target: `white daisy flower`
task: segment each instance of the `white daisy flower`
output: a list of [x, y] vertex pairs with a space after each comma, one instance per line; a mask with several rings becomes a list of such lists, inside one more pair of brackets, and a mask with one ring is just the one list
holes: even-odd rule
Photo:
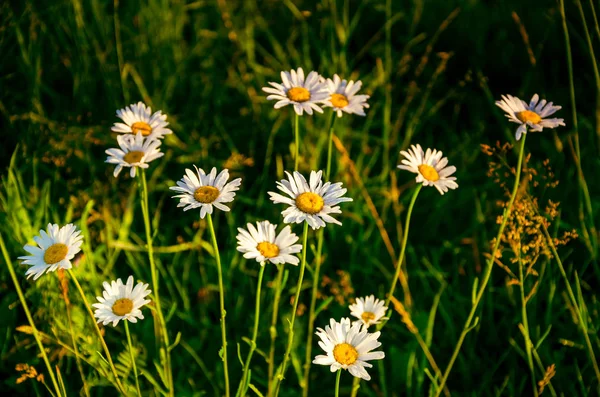
[[530, 127], [532, 131], [541, 131], [545, 128], [554, 128], [560, 126], [565, 126], [563, 119], [557, 118], [546, 118], [562, 108], [559, 106], [553, 106], [553, 102], [548, 102], [544, 100], [539, 101], [539, 95], [535, 93], [529, 104], [524, 101], [510, 95], [502, 96], [502, 100], [494, 103], [505, 111], [509, 121], [520, 124], [516, 132], [516, 139], [520, 140], [522, 134], [527, 132], [527, 127]]
[[324, 101], [328, 95], [325, 84], [321, 80], [320, 74], [312, 70], [305, 79], [302, 67], [295, 70], [281, 72], [282, 83], [268, 82], [273, 87], [262, 87], [263, 91], [270, 94], [266, 100], [278, 100], [273, 108], [278, 109], [287, 105], [293, 105], [296, 113], [301, 116], [305, 110], [309, 115], [313, 115], [313, 110], [323, 114], [322, 108], [318, 104]]
[[151, 138], [146, 140], [139, 131], [136, 135], [123, 135], [117, 136], [117, 141], [121, 149], [114, 148], [108, 149], [105, 152], [108, 156], [106, 163], [117, 164], [113, 174], [116, 178], [123, 167], [130, 167], [130, 175], [132, 178], [136, 176], [136, 169], [139, 167], [144, 169], [149, 167], [148, 163], [164, 155], [160, 150], [161, 141]]
[[350, 305], [349, 307], [352, 316], [353, 316], [359, 319], [353, 323], [363, 324], [367, 329], [370, 325], [379, 324], [383, 320], [388, 320], [384, 316], [388, 308], [385, 306], [385, 302], [382, 300], [376, 299], [374, 295], [371, 295], [364, 298], [357, 298], [355, 303]]
[[360, 324], [350, 325], [350, 319], [346, 318], [342, 318], [340, 322], [330, 319], [330, 325], [325, 327], [325, 329], [317, 328], [316, 335], [320, 337], [319, 346], [328, 354], [316, 356], [312, 363], [323, 365], [330, 365], [331, 372], [335, 372], [340, 369], [346, 369], [354, 376], [369, 381], [371, 378], [365, 368], [371, 368], [372, 364], [366, 362], [372, 360], [383, 359], [386, 355], [381, 351], [372, 352], [382, 344], [377, 340], [381, 332], [368, 333], [367, 329]]
[[113, 131], [125, 134], [134, 134], [141, 133], [144, 137], [149, 138], [162, 139], [165, 135], [172, 134], [172, 130], [168, 129], [167, 115], [162, 113], [162, 111], [156, 111], [152, 115], [151, 108], [147, 106], [141, 101], [136, 104], [132, 104], [122, 109], [117, 110], [116, 114], [124, 123], [119, 122], [115, 123], [111, 129]]
[[110, 283], [106, 282], [103, 283], [104, 289], [102, 297], [97, 297], [98, 302], [91, 305], [96, 308], [94, 315], [97, 319], [97, 322], [106, 325], [111, 322], [114, 328], [120, 320], [136, 323], [138, 319], [142, 320], [144, 317], [140, 309], [151, 301], [145, 298], [152, 292], [148, 288], [148, 284], [138, 282], [134, 289], [134, 280], [133, 276], [129, 276], [125, 285], [120, 278]]
[[299, 239], [297, 235], [291, 232], [290, 226], [285, 226], [278, 236], [276, 233], [276, 226], [267, 221], [261, 222], [256, 222], [256, 227], [250, 223], [247, 224], [247, 230], [242, 228], [237, 229], [239, 233], [237, 236], [238, 244], [237, 250], [243, 253], [246, 259], [254, 259], [262, 265], [267, 261], [276, 264], [282, 264], [287, 263], [298, 266], [299, 258], [294, 255], [302, 251], [302, 244], [295, 244]]
[[59, 269], [71, 269], [72, 265], [71, 261], [80, 250], [82, 243], [83, 237], [75, 225], [71, 224], [61, 227], [56, 224], [47, 224], [47, 231], [40, 230], [40, 235], [33, 238], [38, 246], [25, 245], [23, 249], [32, 255], [18, 257], [24, 261], [21, 263], [32, 266], [26, 272], [27, 278], [34, 276], [35, 281], [46, 272], [53, 272]]
[[428, 148], [426, 153], [419, 144], [415, 145], [411, 145], [409, 150], [399, 152], [406, 158], [401, 161], [403, 165], [398, 165], [398, 168], [406, 170], [418, 174], [416, 178], [416, 183], [423, 183], [424, 186], [434, 186], [442, 195], [450, 189], [456, 189], [459, 185], [455, 182], [456, 177], [449, 176], [455, 173], [457, 167], [451, 166], [447, 166], [448, 160], [446, 157], [442, 158], [443, 153], [437, 150]]
[[328, 214], [338, 214], [342, 212], [337, 204], [352, 201], [352, 199], [347, 197], [342, 197], [348, 189], [342, 188], [342, 182], [332, 184], [331, 182], [322, 183], [322, 171], [311, 171], [309, 184], [303, 175], [296, 171], [292, 174], [286, 171], [288, 179], [277, 182], [278, 189], [291, 197], [287, 197], [275, 192], [268, 192], [271, 200], [275, 203], [281, 203], [290, 205], [287, 209], [282, 212], [285, 223], [299, 223], [306, 221], [313, 229], [317, 229], [326, 226], [326, 223], [334, 223], [340, 225], [343, 224]]
[[226, 168], [217, 175], [217, 169], [213, 167], [210, 174], [206, 174], [203, 169], [194, 166], [196, 174], [190, 169], [186, 169], [186, 174], [181, 180], [177, 182], [177, 186], [170, 187], [169, 189], [182, 193], [172, 197], [181, 199], [177, 207], [184, 207], [184, 211], [200, 207], [200, 216], [202, 220], [207, 214], [213, 214], [213, 206], [223, 211], [231, 211], [224, 203], [232, 202], [241, 183], [241, 177], [227, 183], [230, 174]]
[[366, 102], [370, 96], [368, 95], [356, 95], [361, 88], [363, 82], [359, 81], [358, 82], [343, 80], [335, 73], [333, 80], [328, 78], [326, 82], [329, 96], [324, 102], [324, 106], [331, 107], [336, 112], [338, 117], [342, 117], [342, 112], [345, 112], [349, 114], [356, 114], [362, 116], [366, 115], [364, 111], [365, 108], [369, 108], [369, 104]]

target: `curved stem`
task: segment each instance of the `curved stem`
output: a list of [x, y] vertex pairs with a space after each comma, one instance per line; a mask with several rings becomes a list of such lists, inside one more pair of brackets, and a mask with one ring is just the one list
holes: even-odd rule
[[132, 343], [128, 324], [130, 322], [126, 319], [124, 319], [124, 323], [130, 354], [135, 381], [137, 394], [140, 397], [142, 396], [140, 389], [138, 377], [137, 366], [136, 367], [135, 357], [133, 351], [133, 347]]
[[253, 334], [250, 346], [250, 350], [247, 357], [244, 368], [241, 380], [237, 391], [236, 396], [243, 396], [245, 393], [245, 386], [247, 379], [249, 368], [253, 354], [256, 348], [256, 342], [258, 331], [260, 311], [260, 305], [261, 289], [263, 277], [265, 269], [265, 264], [261, 262], [261, 267], [259, 272], [257, 290], [256, 296], [255, 313], [254, 326], [253, 330]]
[[[301, 384], [303, 393], [303, 397], [308, 397], [310, 369], [312, 362], [312, 344], [314, 332], [314, 323], [316, 319], [315, 311], [318, 292], [318, 287], [320, 280], [320, 273], [324, 235], [324, 228], [321, 228], [318, 233], [317, 250], [315, 268], [313, 275], [312, 292], [309, 314], [306, 349], [304, 368], [304, 375]], [[335, 121], [336, 119], [335, 114], [332, 110], [329, 133], [327, 164], [326, 172], [324, 176], [324, 180], [328, 180], [331, 169], [333, 134]]]
[[307, 242], [308, 230], [308, 223], [305, 221], [304, 223], [302, 257], [300, 269], [300, 273], [298, 279], [297, 288], [293, 306], [292, 317], [289, 325], [288, 342], [286, 350], [281, 367], [280, 373], [278, 375], [276, 380], [277, 384], [275, 392], [275, 397], [277, 397], [279, 393], [286, 369], [287, 361], [288, 361], [291, 350], [293, 344], [294, 332], [293, 332], [296, 314], [299, 301], [306, 263]]
[[471, 329], [471, 325], [477, 309], [482, 298], [490, 278], [500, 241], [502, 235], [513, 206], [518, 190], [520, 180], [523, 157], [524, 157], [524, 150], [527, 134], [522, 134], [520, 149], [516, 172], [515, 181], [510, 199], [508, 204], [504, 211], [501, 225], [498, 231], [493, 249], [487, 262], [485, 272], [477, 294], [458, 341], [441, 381], [435, 397], [438, 397], [443, 390], [453, 366], [457, 358], [465, 338], [468, 333]]
[[65, 294], [65, 307], [67, 315], [67, 319], [69, 324], [69, 331], [73, 348], [74, 355], [76, 360], [76, 365], [80, 374], [82, 381], [83, 385], [84, 393], [86, 397], [90, 397], [89, 388], [87, 384], [80, 357], [79, 352], [74, 333], [71, 312], [70, 303], [66, 293]]
[[271, 343], [270, 345], [268, 369], [268, 391], [267, 396], [271, 396], [272, 392], [274, 368], [275, 348], [275, 342], [277, 335], [277, 331], [276, 327], [277, 323], [279, 307], [279, 303], [281, 295], [281, 285], [283, 277], [284, 271], [284, 265], [278, 265], [278, 273], [275, 285], [275, 293], [273, 307], [270, 330]]
[[170, 355], [170, 344], [166, 324], [161, 307], [161, 301], [159, 295], [159, 276], [154, 259], [153, 250], [152, 232], [149, 213], [148, 192], [145, 171], [144, 169], [140, 169], [141, 180], [142, 184], [142, 196], [141, 201], [146, 235], [148, 255], [150, 264], [153, 289], [154, 300], [162, 334], [164, 349], [166, 369], [167, 381], [169, 389], [169, 396], [174, 396], [174, 389]]
[[77, 289], [79, 293], [82, 298], [84, 305], [90, 317], [92, 318], [95, 329], [104, 351], [112, 373], [115, 378], [119, 391], [125, 395], [127, 394], [124, 388], [119, 379], [118, 374], [110, 353], [93, 312], [88, 300], [87, 299], [83, 290], [74, 273], [71, 269], [67, 269], [68, 273], [75, 284]]
[[225, 393], [226, 397], [230, 396], [229, 376], [228, 372], [227, 351], [226, 320], [226, 313], [224, 301], [224, 293], [222, 269], [219, 251], [211, 213], [206, 215], [208, 226], [211, 236], [212, 243], [218, 270], [218, 278], [220, 298], [220, 307], [221, 317], [220, 321], [221, 325], [222, 347], [222, 358], [224, 367]]
[[342, 369], [338, 369], [336, 379], [335, 393], [335, 397], [339, 397], [339, 393], [340, 381]]
[[530, 335], [527, 312], [527, 301], [525, 295], [525, 288], [524, 283], [525, 281], [523, 269], [523, 264], [520, 255], [520, 251], [521, 247], [519, 246], [518, 262], [519, 268], [519, 282], [521, 302], [522, 303], [521, 310], [526, 351], [527, 361], [530, 372], [533, 391], [533, 396], [538, 397], [538, 390], [535, 378], [535, 372], [533, 364], [533, 360], [532, 351], [533, 347], [531, 342]]
[[297, 113], [295, 113], [294, 129], [295, 143], [295, 149], [294, 166], [294, 170], [298, 172], [299, 152], [299, 140], [300, 142], [299, 135], [299, 117]]
[[[392, 282], [388, 295], [385, 302], [385, 306], [389, 306], [390, 300], [394, 293], [395, 288], [400, 274], [404, 256], [406, 248], [409, 231], [410, 221], [415, 202], [420, 191], [423, 185], [419, 183], [413, 193], [407, 212], [403, 234], [403, 238], [400, 255], [399, 255], [395, 273]], [[383, 325], [383, 323], [378, 326], [379, 330]]]
[[7, 251], [5, 245], [2, 235], [0, 233], [0, 247], [6, 263], [18, 296], [27, 318], [33, 334], [52, 382], [57, 397], [63, 396], [60, 389], [51, 365], [45, 351], [45, 349], [34, 322], [18, 280], [11, 261]]

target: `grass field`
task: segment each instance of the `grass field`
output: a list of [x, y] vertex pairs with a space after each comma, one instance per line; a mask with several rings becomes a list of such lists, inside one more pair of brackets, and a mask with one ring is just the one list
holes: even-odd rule
[[[331, 182], [342, 182], [353, 202], [341, 203], [340, 225], [324, 227], [320, 262], [319, 231], [307, 230], [306, 269], [299, 292], [297, 284], [302, 266], [284, 266], [280, 303], [276, 303], [278, 268], [268, 262], [264, 268], [256, 347], [250, 366], [248, 396], [267, 396], [269, 388], [269, 351], [275, 330], [274, 372], [284, 360], [293, 308], [297, 306], [289, 359], [279, 396], [334, 396], [337, 376], [325, 366], [311, 364], [308, 380], [305, 363], [323, 352], [309, 327], [312, 295], [316, 298], [315, 328], [350, 315], [348, 307], [358, 296], [388, 297], [405, 236], [407, 242], [395, 299], [379, 340], [386, 355], [367, 370], [373, 379], [357, 383], [347, 370], [341, 373], [340, 395], [383, 396], [589, 396], [600, 395], [600, 319], [598, 250], [600, 145], [600, 77], [596, 63], [600, 34], [595, 1], [373, 0], [116, 1], [25, 1], [0, 4], [0, 233], [4, 247], [0, 262], [0, 392], [12, 396], [49, 395], [116, 396], [119, 388], [106, 358], [106, 353], [71, 274], [75, 274], [91, 304], [102, 294], [102, 282], [131, 276], [152, 286], [158, 277], [161, 297], [142, 309], [145, 319], [129, 326], [133, 348], [129, 349], [124, 324], [99, 326], [127, 394], [136, 396], [132, 352], [142, 395], [223, 396], [226, 392], [220, 321], [220, 297], [226, 310], [227, 358], [231, 396], [235, 395], [252, 342], [260, 264], [236, 251], [237, 228], [264, 219], [283, 227], [283, 204], [273, 204], [268, 195], [295, 165], [294, 112], [290, 106], [275, 110], [261, 88], [280, 80], [280, 72], [298, 68], [363, 82], [361, 93], [370, 95], [365, 117], [345, 114], [333, 126]], [[146, 174], [154, 265], [149, 260], [142, 185], [125, 170], [115, 179], [104, 150], [116, 147], [115, 111], [139, 100], [167, 115], [172, 131], [160, 145], [164, 156], [151, 162]], [[215, 210], [212, 216], [223, 274], [224, 295], [219, 293], [218, 263], [207, 219], [199, 219], [199, 209], [183, 212], [169, 189], [192, 167], [230, 169], [231, 179], [243, 178], [230, 212]], [[83, 246], [72, 270], [49, 273], [33, 282], [18, 257], [48, 223], [74, 223], [83, 233]], [[405, 223], [416, 184], [415, 175], [395, 167], [403, 160], [399, 152], [414, 144], [441, 150], [455, 168], [459, 187], [443, 195], [425, 186], [414, 203], [408, 235]], [[563, 118], [566, 126], [528, 133], [525, 146], [515, 140], [516, 125], [493, 103], [507, 93], [527, 101], [536, 93], [562, 107], [553, 117]], [[331, 110], [299, 117], [298, 170], [304, 175], [327, 167]], [[32, 329], [7, 265], [9, 258], [38, 332]], [[52, 382], [35, 336], [43, 345], [58, 388]], [[502, 221], [506, 223], [495, 258], [490, 257]], [[165, 356], [163, 318], [170, 345], [170, 359]], [[303, 240], [303, 225], [292, 224], [292, 230]], [[275, 307], [280, 307], [275, 329], [270, 328]]]

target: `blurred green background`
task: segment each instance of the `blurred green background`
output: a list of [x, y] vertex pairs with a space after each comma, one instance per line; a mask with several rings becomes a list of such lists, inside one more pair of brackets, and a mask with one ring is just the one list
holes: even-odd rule
[[[244, 181], [229, 214], [218, 213], [215, 218], [225, 275], [231, 380], [235, 388], [241, 372], [235, 343], [245, 356], [252, 325], [257, 264], [245, 261], [235, 249], [236, 228], [262, 218], [280, 224], [282, 205], [272, 205], [266, 194], [292, 165], [292, 109], [274, 110], [260, 89], [270, 81], [279, 81], [279, 71], [298, 67], [363, 82], [363, 92], [372, 96], [366, 118], [343, 116], [334, 129], [344, 150], [335, 149], [332, 180], [344, 182], [355, 202], [341, 206], [343, 226], [326, 227], [320, 303], [330, 302], [316, 320], [317, 327], [349, 314], [347, 307], [353, 297], [374, 294], [383, 298], [390, 284], [414, 177], [396, 169], [400, 150], [413, 143], [442, 150], [457, 169], [459, 189], [440, 196], [435, 189], [423, 189], [414, 209], [405, 264], [411, 291], [396, 289], [441, 369], [445, 368], [469, 310], [473, 283], [482, 271], [505, 193], [487, 173], [489, 159], [479, 145], [514, 141], [515, 124], [509, 124], [493, 101], [508, 93], [528, 100], [535, 92], [564, 108], [555, 115], [565, 119], [566, 127], [529, 134], [526, 145], [532, 169], [548, 158], [559, 184], [556, 189], [530, 189], [541, 202], [561, 202], [560, 213], [550, 229], [556, 235], [576, 228], [580, 238], [558, 249], [585, 313], [594, 347], [600, 353], [597, 248], [598, 201], [599, 140], [598, 83], [587, 35], [595, 49], [600, 48], [600, 36], [590, 2], [566, 1], [566, 21], [572, 46], [578, 129], [574, 128], [564, 34], [558, 2], [401, 0], [246, 1], [27, 1], [0, 4], [0, 229], [15, 265], [23, 247], [45, 224], [75, 222], [85, 233], [84, 255], [76, 271], [91, 297], [99, 294], [102, 281], [130, 275], [150, 281], [137, 183], [124, 173], [115, 179], [103, 151], [115, 145], [115, 110], [140, 100], [168, 115], [174, 133], [161, 146], [167, 155], [150, 166], [150, 207], [154, 212], [164, 311], [168, 313], [171, 340], [181, 331], [181, 341], [173, 353], [177, 396], [215, 395], [222, 386], [217, 279], [206, 226], [195, 213], [181, 213], [168, 190], [193, 164], [206, 169], [227, 167]], [[507, 283], [507, 272], [496, 266], [479, 312], [480, 323], [468, 336], [447, 385], [455, 396], [532, 395], [524, 354], [518, 288]], [[528, 306], [531, 335], [544, 366], [557, 365], [553, 385], [560, 396], [596, 395], [597, 381], [554, 260], [539, 258], [544, 277], [528, 279], [528, 288], [540, 281]], [[361, 396], [427, 396], [431, 384], [425, 370], [429, 366], [414, 337], [395, 313], [380, 338], [387, 358], [370, 371], [374, 380], [362, 383]], [[2, 258], [0, 270], [0, 389], [11, 395], [45, 395], [45, 388], [32, 379], [17, 385], [16, 363], [27, 363], [45, 371], [32, 337], [16, 328], [27, 323]], [[39, 328], [52, 338], [45, 340], [53, 364], [59, 365], [71, 395], [80, 393], [81, 381], [73, 357], [56, 341], [70, 342], [64, 304], [55, 273], [34, 282], [24, 278], [25, 266], [18, 266], [19, 277]], [[301, 117], [300, 172], [325, 168], [329, 111], [322, 115]], [[81, 350], [93, 364], [100, 365], [92, 326], [73, 287], [69, 292]], [[296, 344], [281, 395], [299, 395], [298, 376], [304, 357], [308, 313], [301, 311], [297, 321]], [[142, 365], [153, 374], [156, 355], [150, 310], [145, 310], [146, 320], [131, 327]], [[276, 268], [267, 268], [258, 349], [268, 350], [268, 329]], [[292, 267], [282, 301], [278, 358], [283, 352], [297, 270]], [[313, 366], [311, 395], [333, 395], [334, 377], [326, 367]], [[122, 371], [129, 373], [123, 328], [106, 328], [106, 337], [115, 358], [122, 351]], [[89, 366], [83, 366], [94, 395], [114, 396], [115, 391]], [[586, 208], [572, 147], [578, 139], [581, 147], [581, 165], [591, 199], [591, 214]], [[264, 392], [266, 363], [259, 353], [253, 359], [253, 383]], [[310, 303], [311, 271], [307, 272], [300, 308]], [[310, 233], [308, 259], [313, 267], [316, 233]], [[351, 376], [342, 374], [342, 395], [350, 393]], [[517, 159], [510, 150], [506, 161], [514, 168]], [[504, 263], [510, 264], [511, 250], [505, 249]]]

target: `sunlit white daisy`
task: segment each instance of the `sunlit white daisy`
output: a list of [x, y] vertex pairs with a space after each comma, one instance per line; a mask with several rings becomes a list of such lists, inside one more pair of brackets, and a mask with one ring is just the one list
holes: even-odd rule
[[122, 169], [130, 167], [130, 176], [135, 178], [137, 168], [149, 168], [148, 163], [164, 155], [160, 150], [161, 141], [151, 138], [145, 139], [139, 131], [136, 135], [123, 135], [117, 136], [117, 141], [121, 149], [115, 148], [108, 149], [104, 152], [109, 156], [105, 162], [117, 165], [113, 174], [116, 178]]
[[83, 237], [75, 225], [71, 224], [61, 227], [56, 224], [47, 224], [47, 231], [40, 230], [40, 235], [33, 238], [38, 246], [25, 245], [24, 248], [30, 255], [18, 257], [24, 261], [21, 263], [31, 266], [26, 272], [27, 278], [33, 276], [35, 281], [46, 272], [53, 272], [59, 269], [71, 269], [72, 265], [71, 261], [80, 250], [82, 243]]
[[96, 308], [94, 315], [97, 319], [97, 322], [106, 325], [111, 322], [114, 328], [120, 320], [127, 320], [135, 324], [139, 318], [141, 321], [144, 317], [140, 309], [151, 301], [145, 298], [152, 292], [148, 289], [148, 285], [139, 281], [134, 288], [134, 280], [133, 276], [129, 276], [125, 285], [120, 278], [110, 283], [105, 282], [103, 284], [104, 289], [102, 297], [97, 297], [98, 302], [91, 305]]
[[297, 235], [291, 232], [290, 226], [285, 226], [277, 236], [276, 231], [276, 226], [267, 221], [256, 222], [256, 227], [250, 223], [247, 224], [247, 229], [239, 228], [237, 237], [238, 243], [237, 250], [243, 253], [245, 258], [250, 259], [254, 259], [262, 265], [267, 261], [276, 264], [281, 264], [288, 263], [294, 265], [298, 265], [299, 259], [295, 254], [301, 252], [302, 248], [302, 244], [295, 244], [299, 239]]
[[241, 183], [241, 177], [227, 183], [230, 174], [226, 168], [217, 175], [217, 169], [213, 167], [210, 173], [206, 174], [203, 169], [194, 166], [196, 173], [190, 169], [186, 169], [186, 174], [181, 180], [177, 182], [177, 186], [170, 187], [171, 190], [182, 193], [172, 197], [181, 199], [177, 207], [184, 207], [184, 211], [196, 208], [200, 208], [200, 216], [202, 220], [206, 214], [213, 214], [213, 206], [224, 211], [231, 211], [224, 203], [232, 202]]
[[434, 186], [442, 195], [450, 189], [456, 189], [459, 185], [455, 182], [456, 178], [451, 176], [456, 170], [455, 166], [447, 166], [448, 160], [446, 157], [442, 158], [443, 153], [437, 150], [428, 148], [425, 153], [418, 143], [417, 145], [412, 145], [409, 150], [399, 152], [406, 158], [401, 161], [403, 165], [398, 165], [398, 168], [406, 170], [418, 174], [416, 178], [416, 183], [421, 183], [425, 186]]
[[365, 108], [369, 108], [369, 104], [365, 101], [369, 100], [369, 95], [356, 95], [361, 88], [363, 82], [359, 81], [358, 82], [343, 80], [335, 73], [333, 80], [328, 78], [326, 82], [328, 95], [327, 99], [323, 102], [325, 106], [330, 107], [336, 112], [338, 117], [342, 117], [342, 112], [350, 114], [356, 114], [362, 116], [366, 115], [364, 111]]
[[278, 100], [273, 108], [278, 109], [287, 105], [293, 105], [295, 111], [298, 115], [302, 115], [305, 110], [309, 115], [313, 115], [313, 110], [323, 114], [322, 108], [318, 104], [324, 101], [328, 96], [325, 83], [321, 81], [319, 74], [312, 70], [305, 79], [303, 68], [298, 68], [297, 70], [285, 71], [281, 72], [282, 83], [268, 82], [273, 87], [263, 87], [262, 90], [271, 95], [267, 96], [267, 100]]
[[339, 225], [343, 224], [328, 214], [337, 214], [341, 213], [340, 207], [336, 205], [342, 202], [349, 202], [353, 199], [346, 197], [342, 197], [348, 189], [342, 188], [342, 182], [334, 183], [329, 182], [323, 183], [322, 178], [322, 171], [311, 171], [309, 183], [303, 175], [296, 171], [292, 174], [286, 171], [288, 179], [277, 182], [278, 189], [290, 197], [287, 197], [275, 192], [268, 192], [271, 200], [275, 203], [282, 203], [290, 206], [282, 212], [285, 223], [299, 223], [306, 221], [312, 229], [316, 229], [326, 226], [326, 223], [334, 223]]
[[383, 359], [386, 355], [381, 351], [371, 351], [382, 345], [378, 340], [381, 332], [368, 333], [367, 329], [358, 323], [351, 326], [349, 318], [342, 318], [340, 322], [331, 319], [330, 324], [323, 329], [318, 327], [316, 334], [320, 338], [319, 345], [326, 353], [326, 355], [317, 355], [313, 361], [314, 364], [329, 365], [331, 372], [335, 372], [340, 369], [347, 369], [353, 376], [367, 380], [371, 379], [365, 368], [371, 368], [372, 364], [366, 362], [372, 360]]
[[172, 134], [172, 131], [165, 127], [169, 124], [166, 120], [168, 116], [160, 111], [156, 111], [153, 115], [150, 108], [140, 101], [136, 104], [132, 104], [122, 109], [117, 110], [116, 114], [124, 123], [118, 122], [114, 124], [111, 130], [116, 132], [135, 135], [139, 132], [145, 137], [149, 138], [162, 139], [165, 135]]
[[559, 106], [553, 106], [553, 103], [545, 100], [539, 100], [538, 94], [534, 94], [529, 104], [524, 101], [510, 95], [502, 96], [502, 100], [494, 102], [496, 105], [505, 111], [509, 121], [520, 124], [516, 132], [516, 139], [520, 140], [522, 134], [527, 132], [527, 126], [533, 131], [541, 131], [545, 128], [554, 128], [560, 126], [565, 126], [563, 119], [557, 118], [546, 118], [562, 108]]
[[376, 299], [374, 295], [371, 295], [364, 298], [357, 298], [355, 303], [350, 305], [349, 307], [352, 316], [353, 316], [359, 319], [353, 323], [365, 324], [363, 325], [368, 328], [370, 325], [379, 324], [383, 320], [388, 320], [384, 316], [388, 308], [385, 306], [385, 302], [382, 300]]

